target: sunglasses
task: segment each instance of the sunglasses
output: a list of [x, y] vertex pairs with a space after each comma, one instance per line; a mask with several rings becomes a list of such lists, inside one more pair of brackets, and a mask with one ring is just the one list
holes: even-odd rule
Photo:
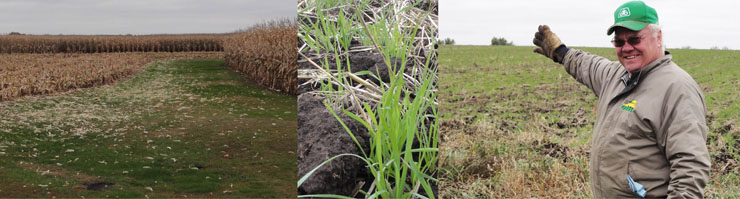
[[644, 34], [640, 36], [634, 36], [627, 38], [627, 40], [626, 41], [622, 39], [614, 39], [611, 41], [614, 46], [617, 47], [621, 47], [625, 45], [625, 43], [628, 43], [633, 46], [636, 45], [638, 45], [645, 36], [653, 32], [654, 31], [650, 31], [650, 32]]

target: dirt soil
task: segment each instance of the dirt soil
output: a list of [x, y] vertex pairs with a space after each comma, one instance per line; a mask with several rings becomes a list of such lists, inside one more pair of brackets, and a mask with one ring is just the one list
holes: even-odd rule
[[[298, 116], [298, 174], [299, 178], [323, 162], [334, 156], [345, 153], [350, 153], [362, 156], [361, 152], [354, 141], [339, 122], [323, 104], [323, 98], [307, 92], [315, 91], [320, 89], [320, 85], [304, 84], [309, 79], [299, 79]], [[327, 194], [350, 195], [360, 187], [362, 182], [372, 181], [372, 177], [365, 170], [366, 163], [355, 157], [341, 157], [327, 164], [312, 174], [298, 189], [298, 195], [313, 194]], [[384, 62], [382, 55], [373, 54], [369, 52], [356, 52], [349, 56], [351, 72], [355, 73], [363, 70], [376, 71], [372, 73], [386, 82], [389, 82], [388, 67]], [[358, 134], [357, 138], [365, 151], [369, 152], [369, 136], [365, 127], [358, 122], [342, 113], [338, 113], [349, 129], [354, 133]], [[306, 61], [299, 63], [298, 69], [316, 69]], [[337, 69], [336, 59], [332, 57], [328, 59], [329, 69]], [[360, 78], [372, 80], [377, 85], [379, 80], [368, 75], [361, 75]], [[323, 67], [323, 59], [317, 58], [311, 60]], [[340, 58], [341, 63], [346, 63], [347, 57]]]
[[[323, 162], [339, 154], [350, 153], [362, 156], [361, 152], [351, 137], [322, 102], [323, 98], [310, 94], [301, 94], [298, 99], [298, 144], [298, 177], [303, 176]], [[368, 175], [363, 161], [355, 157], [340, 157], [323, 166], [318, 170], [298, 188], [298, 195], [313, 194], [327, 194], [350, 195], [360, 186], [362, 181], [371, 181], [372, 177]], [[369, 136], [365, 127], [360, 123], [342, 113], [338, 113], [347, 126], [356, 136], [364, 151], [369, 152]]]

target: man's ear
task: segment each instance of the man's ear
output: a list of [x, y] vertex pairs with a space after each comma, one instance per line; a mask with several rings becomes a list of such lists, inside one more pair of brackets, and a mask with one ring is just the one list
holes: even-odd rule
[[663, 43], [662, 40], [662, 30], [658, 30], [660, 31], [657, 33], [657, 41], [660, 47], [661, 45], [661, 48]]

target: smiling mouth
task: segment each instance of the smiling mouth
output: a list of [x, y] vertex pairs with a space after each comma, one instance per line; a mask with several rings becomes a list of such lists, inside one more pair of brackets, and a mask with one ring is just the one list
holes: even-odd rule
[[630, 60], [635, 58], [641, 55], [639, 54], [635, 54], [637, 55], [627, 56], [622, 57], [627, 60]]

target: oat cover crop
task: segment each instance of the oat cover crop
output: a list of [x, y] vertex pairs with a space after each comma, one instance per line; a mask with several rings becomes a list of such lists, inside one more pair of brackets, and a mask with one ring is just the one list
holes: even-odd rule
[[[355, 137], [366, 132], [354, 132], [344, 126], [363, 154], [340, 154], [332, 157], [301, 177], [298, 187], [317, 170], [334, 159], [344, 156], [362, 159], [372, 176], [370, 189], [357, 191], [367, 198], [435, 198], [438, 130], [436, 120], [437, 115], [436, 108], [436, 55], [433, 46], [436, 36], [436, 3], [427, 1], [299, 1], [299, 15], [301, 19], [299, 52], [303, 59], [298, 62], [309, 62], [315, 68], [299, 71], [300, 77], [310, 79], [307, 83], [319, 84], [321, 88], [311, 93], [324, 97], [326, 106], [340, 123], [346, 123], [335, 113], [342, 112], [368, 128], [370, 151], [364, 151]], [[353, 71], [349, 57], [358, 52], [363, 52], [381, 56], [384, 64], [388, 67], [387, 78], [379, 71]], [[324, 197], [345, 198], [349, 196], [323, 194], [298, 196], [301, 197]], [[364, 79], [359, 76], [370, 76]]]
[[224, 42], [225, 58], [227, 65], [261, 85], [271, 89], [294, 95], [297, 93], [296, 74], [297, 66], [296, 62], [297, 58], [295, 47], [297, 42], [296, 35], [297, 25], [295, 21], [291, 19], [284, 19], [259, 24], [228, 37]]

